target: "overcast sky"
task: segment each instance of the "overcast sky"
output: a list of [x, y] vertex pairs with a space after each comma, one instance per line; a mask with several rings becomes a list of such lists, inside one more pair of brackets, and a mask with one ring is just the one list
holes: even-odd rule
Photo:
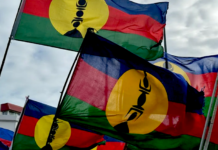
[[[56, 107], [66, 78], [76, 54], [75, 52], [33, 44], [12, 40], [9, 49], [3, 71], [0, 77], [0, 103], [12, 103], [23, 107], [25, 100], [25, 96], [29, 95], [31, 99]], [[179, 56], [188, 56], [199, 57], [207, 55], [213, 55], [218, 53], [218, 0], [169, 0], [169, 9], [167, 15], [166, 29], [167, 43], [167, 47], [168, 53]], [[18, 0], [13, 1], [7, 0], [0, 4], [0, 62], [1, 62], [4, 54], [14, 21], [20, 1]], [[150, 3], [159, 2], [163, 0], [131, 0], [140, 3]]]

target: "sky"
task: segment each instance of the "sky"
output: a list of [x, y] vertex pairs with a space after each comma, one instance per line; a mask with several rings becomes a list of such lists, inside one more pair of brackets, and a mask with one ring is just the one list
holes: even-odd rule
[[[25, 97], [29, 95], [29, 98], [55, 107], [57, 106], [63, 86], [72, 64], [77, 53], [76, 52], [64, 50], [56, 48], [12, 40], [10, 44], [8, 52], [2, 73], [0, 77], [0, 104], [5, 103], [10, 103], [23, 106], [25, 102]], [[173, 55], [180, 56], [195, 57], [199, 57], [218, 54], [218, 0], [168, 0], [169, 4], [169, 8], [167, 13], [166, 32], [167, 52]], [[0, 4], [0, 61], [2, 61], [11, 32], [20, 1], [16, 0], [14, 1], [6, 1]], [[163, 0], [131, 0], [138, 3], [151, 3], [160, 2]]]

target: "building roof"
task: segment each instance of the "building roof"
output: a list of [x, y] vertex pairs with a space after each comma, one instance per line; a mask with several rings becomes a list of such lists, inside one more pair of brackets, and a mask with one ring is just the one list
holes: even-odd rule
[[17, 105], [16, 105], [9, 103], [5, 103], [0, 105], [2, 106], [0, 108], [2, 109], [0, 111], [4, 112], [3, 111], [13, 110], [11, 111], [21, 112], [23, 108]]

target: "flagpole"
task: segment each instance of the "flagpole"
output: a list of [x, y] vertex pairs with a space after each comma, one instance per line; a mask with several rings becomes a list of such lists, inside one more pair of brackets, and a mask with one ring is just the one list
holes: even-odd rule
[[[217, 93], [217, 98], [216, 99], [214, 108], [213, 113], [211, 120], [211, 121], [208, 132], [204, 147], [204, 150], [206, 150], [208, 147], [210, 139], [211, 136], [214, 123], [214, 121], [216, 116], [218, 101], [218, 95]], [[216, 83], [218, 83], [218, 72], [217, 74]], [[215, 92], [216, 94], [216, 89]]]
[[73, 63], [68, 74], [63, 87], [61, 92], [59, 93], [61, 93], [58, 104], [57, 108], [58, 108], [61, 102], [63, 95], [65, 89], [68, 81], [70, 77], [70, 75], [75, 65], [75, 64], [77, 61], [80, 54], [80, 49], [77, 53], [76, 58], [75, 58]]
[[165, 63], [166, 69], [168, 69], [168, 65], [167, 52], [167, 48], [166, 35], [166, 30], [164, 26], [164, 44], [165, 58]]
[[217, 89], [218, 77], [218, 72], [217, 75], [215, 82], [213, 91], [210, 104], [209, 107], [206, 120], [204, 127], [203, 133], [200, 144], [199, 150], [202, 150], [204, 142], [205, 137], [207, 130], [209, 120], [212, 108], [212, 104], [214, 103], [213, 100], [214, 102], [215, 94]]
[[46, 144], [42, 149], [42, 150], [46, 150], [49, 146], [50, 148], [50, 143], [51, 143], [54, 137], [54, 134], [53, 136], [52, 131], [54, 132], [58, 129], [57, 116], [58, 113], [60, 108], [59, 106], [60, 106], [63, 95], [63, 93], [66, 87], [68, 81], [70, 77], [70, 75], [75, 65], [75, 64], [77, 61], [80, 54], [80, 51], [78, 51], [78, 52], [75, 59], [74, 60], [69, 72], [66, 79], [60, 95], [59, 101], [57, 107], [55, 115], [53, 119], [53, 120], [50, 130], [46, 143]]
[[[61, 92], [60, 91], [61, 94], [59, 99], [58, 106], [60, 105], [63, 95], [65, 89], [68, 81], [70, 77], [70, 75], [75, 65], [75, 64], [77, 61], [81, 51], [81, 48], [80, 48], [72, 65], [69, 72], [64, 84], [64, 85]], [[88, 27], [87, 32], [94, 32], [94, 29], [90, 28], [89, 29]], [[81, 46], [83, 43], [82, 41], [82, 43]], [[57, 108], [58, 110], [58, 107]]]
[[127, 143], [125, 143], [125, 145], [123, 149], [123, 150], [127, 150]]
[[11, 41], [12, 37], [10, 35], [6, 49], [4, 54], [3, 59], [1, 63], [0, 72], [0, 77], [4, 66], [4, 65], [8, 51]]
[[1, 74], [4, 66], [8, 51], [11, 41], [12, 38], [13, 40], [13, 35], [15, 28], [16, 26], [17, 28], [17, 23], [15, 22], [19, 21], [20, 17], [19, 16], [20, 11], [23, 5], [22, 5], [25, 0], [21, 0], [19, 5], [17, 13], [14, 21], [11, 33], [8, 41], [6, 49], [4, 54], [3, 59], [1, 63], [0, 72], [0, 76], [1, 78]]
[[211, 122], [209, 128], [208, 134], [205, 142], [204, 149], [205, 150], [207, 150], [210, 140], [211, 135], [212, 133], [214, 122], [216, 116], [218, 101], [218, 94], [217, 96], [214, 108], [213, 114], [211, 120]]
[[27, 103], [29, 99], [29, 96], [26, 96], [26, 99], [23, 109], [22, 109], [20, 117], [16, 127], [12, 141], [10, 148], [10, 150], [12, 150], [13, 144], [13, 142], [18, 131], [19, 126], [24, 114], [24, 111], [26, 107]]
[[[56, 111], [51, 127], [47, 140], [46, 145], [41, 149], [43, 150], [47, 150], [47, 148], [49, 149], [51, 147], [50, 144], [52, 141], [53, 140], [55, 132], [58, 128], [57, 120], [57, 116], [60, 110], [61, 101], [62, 101], [64, 91], [66, 87], [68, 80], [69, 82], [70, 74], [71, 74], [73, 69], [75, 65], [78, 61], [77, 61], [79, 57], [81, 51], [81, 47], [80, 48], [72, 65], [66, 79], [63, 87], [61, 93], [57, 107]], [[93, 29], [89, 28], [88, 27], [87, 32], [93, 32]], [[52, 130], [53, 132], [54, 134], [52, 134]], [[82, 42], [82, 46], [81, 44], [82, 47], [83, 43]], [[84, 40], [83, 41], [84, 43]]]

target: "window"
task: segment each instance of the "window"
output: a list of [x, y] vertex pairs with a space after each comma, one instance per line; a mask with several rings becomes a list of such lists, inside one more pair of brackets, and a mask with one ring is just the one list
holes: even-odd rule
[[4, 115], [7, 115], [8, 113], [8, 111], [5, 111], [1, 113]]
[[10, 116], [11, 115], [14, 115], [14, 112], [13, 111], [9, 111]]

